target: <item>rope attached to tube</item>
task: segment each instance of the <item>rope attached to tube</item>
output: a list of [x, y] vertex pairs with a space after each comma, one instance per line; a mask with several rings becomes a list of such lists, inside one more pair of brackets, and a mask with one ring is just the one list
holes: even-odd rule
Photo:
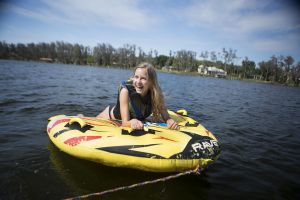
[[166, 177], [153, 180], [149, 181], [142, 182], [127, 186], [123, 186], [112, 189], [107, 190], [100, 192], [92, 193], [84, 195], [68, 198], [64, 199], [67, 200], [71, 200], [86, 199], [90, 197], [97, 196], [102, 196], [106, 194], [124, 190], [126, 190], [142, 186], [156, 183], [161, 182], [167, 181], [168, 180], [173, 179], [186, 175], [193, 174], [200, 175], [200, 170], [201, 170], [198, 165], [196, 168], [196, 169], [191, 170], [172, 175]]

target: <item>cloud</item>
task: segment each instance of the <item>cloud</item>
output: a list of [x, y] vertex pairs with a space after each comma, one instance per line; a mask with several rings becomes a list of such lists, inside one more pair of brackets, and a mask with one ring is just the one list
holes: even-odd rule
[[290, 33], [283, 36], [274, 38], [258, 39], [254, 41], [251, 45], [260, 50], [260, 51], [271, 52], [274, 54], [286, 52], [291, 51], [299, 51], [299, 47], [300, 41], [299, 35], [296, 33]]
[[282, 10], [275, 10], [275, 11], [255, 13], [255, 14], [244, 17], [240, 20], [238, 22], [237, 21], [239, 30], [245, 33], [253, 33], [260, 32], [264, 31], [271, 32], [291, 31], [299, 29], [299, 24], [297, 24], [291, 16], [286, 11]]
[[227, 0], [206, 0], [202, 1], [196, 1], [185, 8], [183, 12], [183, 17], [190, 25], [209, 28], [214, 30], [244, 33], [249, 34], [259, 31], [268, 31], [289, 30], [297, 28], [300, 22], [295, 20], [296, 17], [286, 7], [285, 9], [273, 7], [272, 6], [273, 1], [259, 1], [255, 0], [251, 1], [243, 0], [233, 0], [228, 2]]
[[42, 21], [47, 22], [59, 21], [63, 22], [67, 22], [67, 21], [59, 17], [54, 15], [50, 12], [47, 10], [42, 10], [38, 11], [32, 10], [18, 6], [12, 4], [8, 4], [2, 4], [3, 8], [3, 10], [9, 10], [9, 11], [26, 17], [31, 18]]
[[[252, 1], [244, 0], [204, 0], [202, 1], [194, 1], [185, 7], [181, 13], [181, 19], [185, 21], [190, 26], [199, 28], [205, 31], [209, 31], [215, 34], [220, 39], [233, 41], [246, 44], [253, 43], [257, 45], [252, 45], [258, 50], [269, 50], [271, 51], [288, 48], [294, 50], [298, 48], [293, 45], [288, 44], [297, 43], [299, 47], [300, 35], [300, 21], [298, 15], [292, 7], [285, 2], [270, 0], [250, 0]], [[293, 37], [287, 35], [293, 32]]]
[[75, 0], [51, 0], [53, 1], [42, 0], [42, 5], [37, 9], [36, 7], [26, 8], [10, 4], [7, 6], [15, 13], [41, 21], [61, 24], [62, 23], [81, 26], [89, 25], [90, 26], [107, 26], [135, 30], [141, 30], [150, 28], [159, 21], [153, 16], [149, 17], [150, 13], [140, 7], [139, 0], [112, 0], [108, 1], [102, 0], [91, 0], [87, 1]]

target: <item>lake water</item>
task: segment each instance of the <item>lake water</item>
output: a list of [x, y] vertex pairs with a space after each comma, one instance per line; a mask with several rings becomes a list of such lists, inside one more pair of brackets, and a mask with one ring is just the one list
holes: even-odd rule
[[[218, 138], [221, 145], [221, 154], [218, 160], [213, 164], [201, 175], [190, 175], [164, 182], [105, 195], [102, 199], [157, 199], [161, 200], [174, 199], [194, 200], [219, 199], [300, 199], [300, 88], [287, 87], [275, 85], [201, 77], [159, 73], [159, 81], [165, 96], [168, 108], [174, 110], [185, 108], [191, 117], [200, 122]], [[0, 128], [0, 199], [60, 199], [109, 189], [164, 177], [171, 174], [158, 174], [129, 169], [107, 167], [99, 164], [74, 158], [58, 150], [51, 142], [46, 134], [47, 119], [51, 116], [59, 114], [74, 115], [78, 113], [82, 113], [88, 116], [95, 116], [107, 105], [116, 101], [118, 86], [122, 80], [126, 80], [133, 72], [126, 70], [102, 68], [97, 67], [0, 60]]]

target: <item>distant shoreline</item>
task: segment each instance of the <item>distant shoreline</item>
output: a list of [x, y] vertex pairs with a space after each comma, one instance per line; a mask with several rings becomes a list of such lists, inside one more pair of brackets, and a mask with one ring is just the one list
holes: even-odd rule
[[[220, 79], [231, 80], [236, 80], [250, 82], [266, 84], [277, 85], [293, 87], [300, 87], [300, 85], [298, 86], [296, 86], [292, 84], [282, 84], [277, 82], [269, 81], [254, 79], [246, 79], [240, 78], [236, 76], [231, 75], [227, 75], [227, 77], [221, 78], [215, 77], [211, 75], [207, 75], [201, 74], [197, 72], [193, 72], [175, 71], [168, 71], [156, 68], [156, 71], [162, 73], [174, 74], [179, 75], [183, 75], [194, 76], [203, 77]], [[128, 68], [120, 66], [115, 65], [107, 66], [90, 65], [72, 64], [68, 64], [56, 62], [50, 62], [39, 60], [41, 61], [30, 60], [26, 60], [8, 59], [0, 59], [0, 60], [7, 61], [27, 62], [47, 63], [48, 64], [60, 64], [67, 65], [84, 66], [93, 67], [106, 68], [110, 68], [126, 70], [131, 70], [134, 68]]]
[[192, 72], [168, 71], [163, 70], [159, 69], [157, 69], [158, 72], [174, 74], [181, 75], [197, 76], [201, 77], [214, 78], [219, 79], [232, 80], [236, 80], [250, 82], [266, 84], [277, 85], [293, 87], [300, 87], [300, 86], [296, 86], [292, 84], [283, 84], [276, 82], [271, 81], [267, 81], [255, 79], [245, 79], [230, 75], [229, 75], [225, 78], [219, 78], [209, 75], [204, 75], [197, 72]]

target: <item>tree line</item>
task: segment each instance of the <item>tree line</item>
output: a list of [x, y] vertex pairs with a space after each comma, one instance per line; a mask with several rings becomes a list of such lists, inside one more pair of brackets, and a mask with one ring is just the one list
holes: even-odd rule
[[203, 51], [198, 56], [201, 60], [197, 59], [197, 52], [186, 50], [170, 51], [168, 55], [159, 55], [158, 50], [152, 50], [145, 52], [142, 48], [135, 45], [126, 44], [121, 47], [116, 48], [109, 44], [105, 43], [100, 43], [96, 46], [92, 48], [88, 46], [84, 46], [79, 44], [73, 44], [61, 41], [46, 43], [30, 43], [26, 44], [18, 43], [16, 44], [3, 41], [0, 44], [0, 59], [5, 59], [28, 60], [39, 61], [42, 59], [58, 63], [103, 66], [115, 66], [123, 68], [132, 68], [139, 63], [144, 61], [152, 63], [156, 68], [160, 69], [164, 66], [172, 66], [178, 71], [192, 72], [197, 71], [199, 65], [210, 66], [214, 66], [225, 70], [229, 76], [244, 79], [257, 79], [265, 81], [269, 81], [298, 86], [300, 82], [300, 62], [296, 63], [292, 56], [277, 56], [273, 55], [269, 60], [265, 61], [259, 62], [257, 67], [255, 62], [248, 59], [248, 57], [243, 58], [241, 65], [234, 64], [242, 59], [237, 56], [237, 50], [223, 48], [220, 52], [212, 51]]

